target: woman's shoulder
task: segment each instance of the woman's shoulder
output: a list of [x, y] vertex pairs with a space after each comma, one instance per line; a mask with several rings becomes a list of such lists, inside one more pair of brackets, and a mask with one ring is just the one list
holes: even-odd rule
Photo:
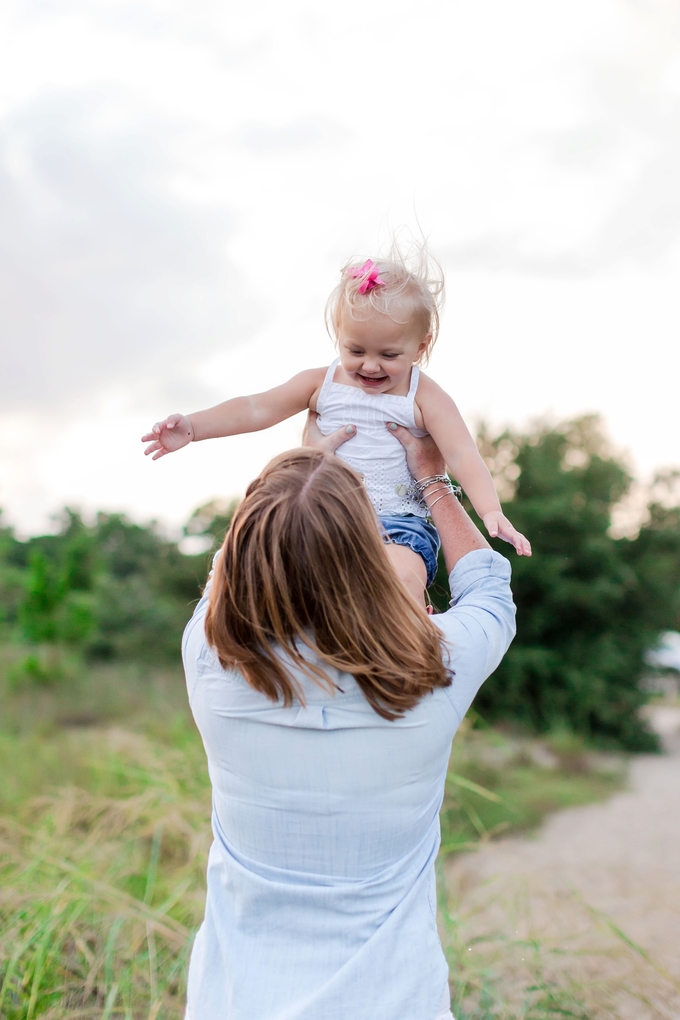
[[495, 670], [508, 648], [515, 634], [515, 608], [510, 587], [510, 563], [505, 557], [489, 548], [470, 552], [459, 561], [450, 575], [451, 607], [447, 612], [432, 618], [442, 632], [448, 660], [446, 664], [453, 676], [453, 686], [447, 689], [461, 718], [466, 712], [482, 682]]
[[511, 565], [507, 558], [491, 548], [472, 550], [458, 561], [449, 576], [451, 598], [449, 610], [433, 618], [444, 632], [459, 618], [464, 618], [470, 613], [478, 616], [484, 625], [492, 629], [501, 622], [511, 618], [514, 624], [515, 608], [510, 587]]

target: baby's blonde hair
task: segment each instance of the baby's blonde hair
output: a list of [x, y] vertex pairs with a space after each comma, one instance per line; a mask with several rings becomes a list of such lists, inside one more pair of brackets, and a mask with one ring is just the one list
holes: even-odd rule
[[[422, 338], [430, 336], [428, 345], [418, 361], [426, 365], [439, 332], [440, 317], [445, 297], [443, 272], [440, 265], [429, 252], [425, 241], [413, 241], [405, 251], [394, 239], [386, 256], [373, 261], [383, 285], [374, 286], [364, 293], [359, 293], [366, 275], [360, 273], [364, 261], [350, 260], [342, 266], [340, 281], [329, 297], [325, 311], [326, 326], [331, 337], [337, 342], [342, 315], [347, 313], [351, 318], [364, 320], [374, 313], [386, 315], [396, 322], [405, 324], [411, 321], [415, 324]], [[405, 313], [407, 318], [396, 317]]]

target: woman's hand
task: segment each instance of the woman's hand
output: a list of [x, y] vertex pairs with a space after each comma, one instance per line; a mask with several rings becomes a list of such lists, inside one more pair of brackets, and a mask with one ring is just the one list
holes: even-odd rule
[[423, 438], [416, 437], [405, 427], [389, 422], [386, 427], [399, 441], [405, 449], [408, 469], [415, 480], [446, 473], [446, 467], [444, 459], [435, 442], [430, 435]]
[[351, 439], [356, 433], [356, 426], [349, 424], [326, 436], [319, 429], [317, 424], [318, 414], [310, 410], [308, 414], [303, 432], [302, 445], [329, 453], [335, 453], [339, 446]]
[[[406, 453], [408, 467], [415, 480], [447, 473], [444, 460], [432, 437], [416, 438], [406, 428], [388, 422], [387, 427], [404, 446]], [[484, 515], [483, 521], [490, 536], [500, 538], [514, 546], [518, 555], [532, 556], [531, 546], [528, 540], [519, 532], [514, 527], [501, 511], [493, 511]]]
[[[452, 495], [445, 499], [441, 493], [433, 499], [429, 508], [433, 521], [441, 540], [444, 557], [448, 572], [452, 571], [455, 565], [464, 555], [475, 550], [490, 549], [489, 544], [471, 520], [458, 500]], [[446, 473], [445, 460], [431, 436], [416, 439], [406, 428], [387, 422], [387, 427], [402, 444], [406, 452], [408, 468], [416, 480]]]
[[162, 422], [158, 422], [153, 426], [151, 431], [142, 437], [140, 441], [151, 443], [144, 451], [145, 456], [153, 454], [152, 459], [156, 460], [187, 445], [193, 441], [194, 435], [193, 427], [188, 417], [177, 413], [169, 416]]

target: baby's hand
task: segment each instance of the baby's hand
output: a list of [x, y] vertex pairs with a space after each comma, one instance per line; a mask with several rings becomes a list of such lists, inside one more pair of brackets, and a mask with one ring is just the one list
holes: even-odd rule
[[508, 519], [501, 511], [495, 511], [484, 514], [483, 521], [488, 532], [491, 537], [498, 537], [513, 545], [518, 555], [532, 556], [532, 552], [530, 543], [521, 533], [516, 530]]
[[152, 459], [156, 460], [189, 444], [194, 439], [194, 432], [190, 421], [186, 416], [179, 414], [172, 414], [163, 421], [155, 424], [150, 432], [141, 437], [141, 441], [151, 443], [144, 451], [146, 456], [153, 454]]

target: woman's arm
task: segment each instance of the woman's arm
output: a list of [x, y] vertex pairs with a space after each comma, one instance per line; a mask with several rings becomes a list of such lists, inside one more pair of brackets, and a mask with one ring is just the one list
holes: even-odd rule
[[145, 449], [145, 455], [153, 454], [154, 460], [179, 449], [191, 442], [246, 433], [266, 429], [308, 408], [313, 395], [322, 383], [326, 369], [320, 368], [303, 371], [285, 383], [268, 391], [252, 395], [233, 398], [206, 410], [194, 412], [189, 415], [174, 414], [154, 425], [151, 431], [142, 437], [142, 441], [152, 444]]
[[[453, 683], [447, 690], [452, 704], [460, 719], [464, 716], [483, 681], [495, 670], [510, 644], [515, 633], [515, 609], [510, 588], [510, 565], [507, 559], [492, 550], [453, 494], [427, 494], [442, 484], [434, 483], [425, 490], [425, 499], [440, 536], [451, 587], [451, 607], [447, 612], [434, 616], [433, 620], [447, 639], [448, 665], [453, 674]], [[432, 438], [417, 439], [407, 429], [391, 424], [390, 429], [405, 447], [409, 469], [416, 479], [444, 473], [444, 460]]]
[[[469, 552], [479, 549], [490, 549], [489, 544], [465, 511], [453, 493], [443, 495], [434, 491], [442, 483], [434, 483], [425, 489], [424, 498], [440, 537], [447, 570], [451, 572], [458, 561]], [[405, 448], [409, 470], [416, 480], [443, 474], [446, 468], [444, 458], [432, 436], [421, 439], [414, 437], [409, 430], [390, 422], [387, 427]]]
[[[453, 494], [440, 499], [441, 493], [427, 495], [429, 491], [439, 487], [437, 482], [425, 490], [425, 501], [431, 509], [432, 518], [440, 536], [447, 569], [450, 573], [456, 563], [467, 553], [477, 549], [490, 549], [489, 545]], [[387, 427], [405, 448], [408, 467], [414, 478], [419, 479], [444, 473], [446, 466], [442, 455], [432, 437], [416, 438], [408, 429], [390, 422]], [[316, 424], [317, 415], [310, 411], [303, 436], [303, 444], [331, 453], [355, 434], [355, 426], [350, 423], [328, 436], [323, 436]]]

